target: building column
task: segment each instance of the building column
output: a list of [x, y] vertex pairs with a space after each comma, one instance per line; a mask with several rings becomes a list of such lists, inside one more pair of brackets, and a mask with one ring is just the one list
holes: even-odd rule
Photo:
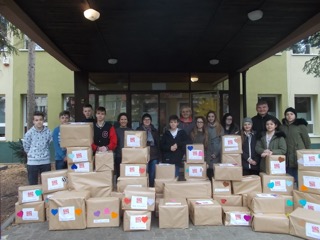
[[75, 104], [75, 121], [81, 121], [84, 117], [82, 111], [82, 109], [83, 105], [88, 103], [89, 101], [89, 95], [88, 91], [89, 85], [89, 76], [87, 72], [84, 72], [80, 71], [78, 72], [74, 72], [74, 84]]
[[231, 72], [233, 73], [229, 73], [229, 111], [233, 116], [235, 120], [236, 123], [241, 124], [240, 117], [240, 112], [241, 105], [240, 107], [241, 102], [240, 95], [240, 73], [236, 72]]

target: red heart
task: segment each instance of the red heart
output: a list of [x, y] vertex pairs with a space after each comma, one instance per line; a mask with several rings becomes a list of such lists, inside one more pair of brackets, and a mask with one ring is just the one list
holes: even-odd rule
[[23, 211], [19, 211], [19, 213], [18, 211], [16, 215], [21, 218], [23, 217]]
[[131, 199], [127, 198], [124, 198], [124, 203], [128, 205], [129, 204], [131, 203]]
[[280, 163], [286, 160], [285, 159], [284, 157], [283, 157], [279, 157], [278, 160]]
[[145, 168], [139, 168], [140, 175], [141, 173], [142, 175], [145, 171]]
[[148, 221], [148, 217], [146, 216], [144, 217], [141, 218], [141, 219], [143, 223], [146, 223]]
[[226, 187], [230, 186], [229, 185], [229, 183], [227, 182], [223, 182], [223, 186]]
[[226, 199], [222, 199], [220, 200], [222, 204], [224, 204], [228, 201]]
[[240, 140], [239, 138], [235, 138], [235, 140], [234, 141], [239, 144]]

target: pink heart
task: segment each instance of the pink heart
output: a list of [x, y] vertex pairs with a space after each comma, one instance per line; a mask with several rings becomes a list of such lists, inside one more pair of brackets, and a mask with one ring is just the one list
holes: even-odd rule
[[19, 211], [19, 213], [18, 211], [16, 215], [21, 218], [22, 218], [23, 214], [23, 211]]
[[110, 209], [109, 208], [105, 208], [104, 210], [104, 214], [110, 214]]
[[247, 221], [250, 221], [251, 220], [251, 216], [249, 215], [244, 215], [244, 219]]
[[199, 151], [199, 156], [204, 156], [204, 155], [203, 151]]

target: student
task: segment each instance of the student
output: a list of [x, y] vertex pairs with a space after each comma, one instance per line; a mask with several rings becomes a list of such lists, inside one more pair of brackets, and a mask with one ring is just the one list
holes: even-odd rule
[[178, 177], [179, 175], [180, 166], [182, 162], [182, 159], [186, 151], [186, 144], [192, 143], [191, 142], [188, 136], [184, 130], [178, 128], [178, 120], [179, 120], [178, 116], [174, 115], [173, 115], [169, 117], [169, 125], [170, 129], [165, 131], [164, 135], [162, 136], [161, 145], [162, 152], [163, 156], [163, 161], [164, 163], [175, 164], [175, 176]]
[[27, 165], [28, 177], [29, 185], [37, 185], [39, 176], [42, 172], [51, 171], [50, 154], [49, 145], [52, 139], [50, 130], [44, 125], [44, 113], [36, 111], [33, 115], [33, 122], [34, 126], [28, 130], [24, 137], [23, 144], [23, 148], [27, 155]]
[[150, 146], [150, 159], [148, 163], [149, 184], [150, 187], [154, 187], [155, 172], [156, 166], [160, 158], [160, 152], [159, 150], [160, 146], [158, 130], [152, 125], [152, 118], [150, 114], [146, 113], [142, 115], [142, 117], [140, 126], [135, 130], [139, 130], [146, 131], [147, 133], [147, 146]]
[[274, 155], [285, 155], [287, 151], [287, 147], [285, 139], [285, 134], [281, 131], [277, 131], [278, 127], [277, 122], [275, 118], [272, 118], [266, 121], [266, 131], [262, 132], [262, 136], [261, 137], [257, 142], [255, 149], [256, 149], [257, 154], [259, 154], [262, 158], [260, 162], [260, 171], [265, 172], [266, 172], [266, 166], [265, 159], [267, 156]]
[[60, 143], [60, 126], [61, 125], [64, 124], [68, 123], [70, 118], [70, 112], [68, 111], [62, 111], [61, 113], [60, 111], [59, 117], [60, 125], [59, 126], [58, 126], [53, 130], [52, 137], [53, 142], [55, 151], [55, 166], [56, 170], [65, 169], [67, 168], [67, 161], [66, 150], [65, 148], [61, 148]]
[[87, 104], [83, 106], [83, 110], [84, 120], [83, 118], [82, 122], [94, 122], [95, 120], [93, 116], [93, 109], [91, 104]]
[[192, 143], [197, 144], [203, 144], [205, 153], [206, 156], [207, 152], [208, 146], [208, 139], [209, 139], [207, 126], [206, 125], [206, 121], [204, 117], [200, 116], [195, 118], [196, 125], [193, 129], [190, 134], [190, 136]]
[[230, 135], [239, 134], [239, 127], [234, 121], [233, 116], [229, 113], [225, 113], [222, 119], [222, 125], [224, 129], [224, 134], [226, 135]]
[[260, 165], [260, 156], [256, 153], [255, 149], [256, 143], [257, 142], [256, 135], [253, 130], [252, 127], [253, 126], [251, 118], [244, 118], [243, 121], [243, 125], [241, 130], [240, 133], [242, 140], [242, 159], [243, 175], [259, 175]]
[[112, 151], [116, 149], [117, 143], [117, 138], [115, 128], [110, 124], [105, 121], [106, 113], [106, 109], [103, 107], [98, 107], [96, 111], [96, 121], [94, 124], [94, 143], [92, 144], [92, 148], [94, 152], [98, 151], [103, 152], [110, 150]]
[[287, 164], [287, 173], [294, 177], [296, 183], [298, 181], [297, 166], [297, 158], [296, 151], [302, 149], [311, 149], [311, 143], [307, 127], [308, 124], [306, 120], [302, 118], [297, 118], [297, 113], [295, 109], [290, 107], [285, 110], [284, 114], [285, 118], [281, 120], [283, 124], [280, 126], [280, 130], [286, 134], [287, 152], [286, 158]]
[[192, 111], [190, 107], [185, 105], [186, 106], [182, 106], [180, 113], [180, 121], [178, 124], [178, 128], [184, 130], [188, 134], [186, 135], [190, 136], [190, 134], [195, 125], [195, 121], [193, 121], [192, 116]]

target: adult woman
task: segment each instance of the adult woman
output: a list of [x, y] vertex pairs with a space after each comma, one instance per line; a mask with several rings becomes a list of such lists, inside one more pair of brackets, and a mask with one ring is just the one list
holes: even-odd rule
[[224, 134], [227, 135], [234, 134], [238, 134], [239, 132], [239, 127], [235, 122], [234, 124], [233, 116], [229, 113], [224, 114], [224, 115], [222, 119], [221, 125], [223, 126], [224, 130]]

